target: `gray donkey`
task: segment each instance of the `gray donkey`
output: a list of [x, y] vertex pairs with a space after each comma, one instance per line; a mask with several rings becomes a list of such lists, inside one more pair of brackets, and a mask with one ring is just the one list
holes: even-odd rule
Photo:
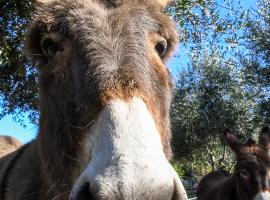
[[172, 83], [170, 75], [164, 64], [165, 60], [169, 58], [178, 42], [177, 32], [173, 23], [163, 12], [168, 0], [48, 0], [39, 3], [37, 12], [28, 30], [25, 46], [29, 55], [38, 66], [39, 78], [40, 111], [39, 132], [35, 140], [0, 160], [0, 200], [56, 200], [60, 199], [87, 200], [182, 200], [187, 199], [185, 191], [179, 178], [168, 161], [171, 157], [169, 112], [172, 90]]

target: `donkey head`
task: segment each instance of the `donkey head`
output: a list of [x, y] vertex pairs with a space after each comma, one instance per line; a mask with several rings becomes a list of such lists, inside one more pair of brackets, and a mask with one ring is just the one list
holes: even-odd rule
[[270, 132], [268, 128], [263, 128], [261, 132], [260, 139], [258, 145], [254, 140], [250, 139], [245, 143], [240, 143], [234, 135], [227, 129], [224, 132], [225, 138], [230, 148], [232, 149], [236, 156], [236, 166], [234, 174], [235, 181], [238, 181], [238, 187], [236, 192], [245, 199], [256, 200], [265, 200], [270, 199], [270, 158], [268, 153], [269, 149], [270, 141]]
[[29, 30], [26, 45], [29, 53], [38, 64], [40, 91], [40, 132], [38, 138], [40, 145], [40, 152], [47, 175], [47, 182], [51, 184], [58, 180], [58, 185], [68, 185], [72, 188], [71, 199], [88, 199], [92, 197], [98, 199], [181, 199], [186, 198], [184, 189], [178, 177], [167, 160], [171, 157], [170, 140], [169, 111], [172, 89], [172, 82], [168, 71], [164, 64], [165, 60], [170, 56], [178, 41], [176, 29], [170, 19], [162, 12], [168, 0], [49, 0], [42, 2], [32, 23]]

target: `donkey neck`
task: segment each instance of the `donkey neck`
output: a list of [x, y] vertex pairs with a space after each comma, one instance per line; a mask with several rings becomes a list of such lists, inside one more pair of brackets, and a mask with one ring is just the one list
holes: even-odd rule
[[227, 177], [224, 177], [218, 181], [219, 182], [213, 181], [210, 186], [211, 188], [211, 185], [214, 186], [212, 189], [210, 189], [211, 192], [207, 194], [207, 191], [205, 197], [204, 195], [202, 199], [209, 200], [217, 200], [215, 199], [224, 200], [250, 200], [242, 191], [241, 193], [239, 182], [237, 179], [236, 175], [231, 175]]
[[220, 187], [222, 191], [221, 194], [223, 196], [230, 197], [225, 199], [235, 200], [251, 200], [251, 199], [246, 192], [241, 189], [243, 186], [240, 185], [239, 178], [236, 174], [233, 174], [224, 181], [224, 184], [220, 184], [223, 186], [221, 187]]

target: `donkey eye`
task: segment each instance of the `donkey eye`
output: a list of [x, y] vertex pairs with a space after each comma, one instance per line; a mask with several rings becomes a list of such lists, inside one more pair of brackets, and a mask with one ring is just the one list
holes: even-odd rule
[[242, 168], [239, 172], [240, 176], [245, 179], [249, 179], [250, 174], [249, 173], [247, 170], [243, 169]]
[[164, 40], [158, 41], [155, 46], [156, 51], [161, 58], [164, 56], [167, 50], [167, 42], [164, 38]]
[[49, 59], [53, 59], [55, 56], [57, 52], [62, 51], [64, 50], [58, 46], [52, 39], [48, 38], [46, 39], [45, 39], [41, 42], [41, 46], [42, 50], [44, 53]]

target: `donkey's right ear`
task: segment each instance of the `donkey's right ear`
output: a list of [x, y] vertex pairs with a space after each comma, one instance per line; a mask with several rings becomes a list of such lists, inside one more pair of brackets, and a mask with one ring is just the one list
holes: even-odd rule
[[238, 153], [240, 150], [241, 145], [238, 141], [237, 137], [228, 129], [227, 128], [223, 130], [224, 136], [225, 139], [230, 148], [236, 153]]
[[42, 5], [50, 3], [55, 0], [36, 0], [35, 4], [36, 3], [40, 5]]
[[265, 147], [266, 149], [270, 149], [270, 129], [267, 125], [266, 127], [262, 128], [261, 133], [259, 137], [259, 143]]

